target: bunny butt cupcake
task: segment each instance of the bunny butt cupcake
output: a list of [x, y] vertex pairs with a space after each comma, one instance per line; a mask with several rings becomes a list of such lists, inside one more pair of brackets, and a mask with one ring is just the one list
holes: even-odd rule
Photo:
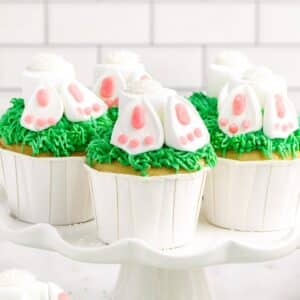
[[146, 72], [143, 64], [141, 63], [138, 55], [132, 52], [124, 50], [118, 51], [113, 51], [109, 53], [104, 58], [102, 63], [96, 66], [96, 82], [94, 87], [94, 91], [97, 96], [104, 101], [109, 107], [113, 107], [118, 106], [120, 93], [126, 89], [127, 89], [128, 82], [137, 80], [142, 79], [150, 78], [150, 75]]
[[140, 238], [158, 248], [170, 248], [183, 245], [192, 239], [197, 225], [203, 191], [207, 170], [215, 165], [216, 156], [209, 142], [209, 134], [197, 112], [191, 104], [171, 90], [163, 88], [157, 82], [148, 79], [148, 83], [141, 81], [131, 85], [129, 90], [121, 95], [119, 111], [108, 128], [102, 128], [88, 146], [87, 157], [90, 186], [96, 212], [99, 238], [108, 243], [124, 238]]
[[83, 168], [84, 152], [89, 142], [99, 126], [103, 126], [108, 120], [106, 114], [107, 106], [77, 80], [75, 78], [73, 67], [62, 58], [54, 55], [40, 55], [29, 65], [23, 73], [23, 99], [12, 99], [12, 105], [0, 119], [1, 157], [3, 168], [4, 185], [7, 193], [9, 205], [14, 215], [20, 219], [31, 223], [44, 222], [58, 225], [71, 224], [86, 221], [92, 219], [92, 213], [87, 178]]
[[210, 98], [202, 93], [194, 93], [190, 98], [203, 119], [210, 133], [212, 144], [219, 158], [218, 164], [209, 175], [204, 195], [205, 203], [205, 212], [209, 221], [222, 227], [247, 231], [267, 231], [287, 229], [294, 225], [298, 207], [298, 201], [299, 189], [296, 181], [300, 174], [300, 162], [299, 158], [300, 142], [300, 133], [297, 115], [294, 105], [288, 97], [285, 81], [264, 67], [257, 67], [253, 66], [241, 74], [239, 79], [228, 81], [219, 92], [218, 98]]

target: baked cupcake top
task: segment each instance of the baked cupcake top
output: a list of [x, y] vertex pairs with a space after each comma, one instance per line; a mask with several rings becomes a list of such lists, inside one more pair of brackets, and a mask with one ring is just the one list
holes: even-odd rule
[[110, 109], [108, 114], [112, 123], [101, 129], [89, 145], [87, 149], [87, 161], [90, 165], [101, 164], [112, 164], [117, 163], [123, 166], [127, 166], [142, 175], [149, 175], [153, 169], [167, 169], [173, 172], [184, 171], [191, 172], [200, 170], [205, 165], [213, 167], [216, 161], [216, 156], [212, 147], [209, 142], [209, 134], [201, 118], [192, 105], [185, 99], [177, 95], [175, 91], [164, 88], [157, 82], [151, 79], [144, 79], [129, 82], [127, 90], [120, 96], [119, 109], [115, 108]]
[[128, 82], [138, 80], [142, 78], [148, 78], [152, 77], [146, 72], [144, 65], [140, 61], [140, 59], [138, 55], [132, 52], [124, 50], [118, 51], [113, 51], [109, 53], [104, 57], [102, 62], [96, 66], [96, 82], [94, 87], [94, 91], [96, 95], [106, 103], [108, 107], [113, 107], [118, 106], [119, 98], [121, 92], [127, 89]]
[[35, 57], [22, 74], [22, 86], [23, 98], [19, 99], [15, 98], [11, 100], [12, 105], [0, 119], [0, 135], [2, 147], [11, 149], [9, 146], [14, 146], [12, 149], [18, 151], [33, 155], [40, 155], [44, 154], [58, 156], [67, 156], [73, 153], [84, 151], [89, 141], [98, 126], [105, 122], [106, 117], [101, 117], [107, 112], [107, 107], [105, 103], [98, 98], [75, 78], [75, 73], [72, 65], [59, 56], [48, 54], [44, 54]]
[[[299, 125], [296, 110], [292, 102], [288, 97], [286, 83], [280, 76], [274, 74], [267, 68], [250, 65], [242, 71], [229, 66], [224, 67], [224, 63], [219, 69], [218, 63], [214, 63], [209, 69], [208, 89], [212, 96], [217, 93], [219, 97], [209, 97], [202, 93], [194, 93], [190, 98], [206, 124], [210, 133], [212, 144], [217, 152], [224, 156], [237, 158], [243, 154], [258, 151], [263, 155], [255, 155], [259, 159], [269, 159], [276, 158], [276, 154], [281, 158], [293, 158], [298, 155], [300, 138]], [[227, 57], [223, 53], [221, 57]], [[238, 155], [230, 153], [231, 151]], [[232, 61], [232, 54], [230, 57]]]

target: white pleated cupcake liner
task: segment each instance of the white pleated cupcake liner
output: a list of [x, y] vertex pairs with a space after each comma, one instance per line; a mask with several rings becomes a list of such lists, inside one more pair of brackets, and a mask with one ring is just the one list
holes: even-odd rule
[[146, 177], [131, 175], [104, 172], [100, 172], [86, 165], [88, 172], [92, 199], [94, 206], [99, 238], [106, 243], [111, 243], [117, 240], [125, 238], [135, 238], [144, 240], [152, 246], [163, 249], [171, 248], [181, 246], [191, 241], [194, 236], [197, 226], [206, 176], [208, 168], [194, 173], [162, 176]]
[[204, 194], [204, 208], [205, 214], [209, 222], [222, 227], [244, 231], [271, 231], [288, 229], [294, 226], [298, 209], [300, 193], [300, 186], [299, 182], [300, 174], [300, 160], [277, 160], [255, 161], [241, 161], [219, 158], [217, 166], [210, 172], [208, 176]]
[[49, 157], [34, 157], [2, 149], [0, 149], [0, 162], [1, 160], [4, 187], [11, 212], [15, 217], [23, 221], [31, 223], [48, 223], [54, 225], [66, 225], [84, 222], [93, 219], [93, 213], [90, 196], [87, 173], [84, 167], [84, 157], [63, 157], [59, 158]]

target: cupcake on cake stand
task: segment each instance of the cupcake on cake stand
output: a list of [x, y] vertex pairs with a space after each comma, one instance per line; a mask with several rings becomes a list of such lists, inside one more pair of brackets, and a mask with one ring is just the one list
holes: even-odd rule
[[102, 244], [97, 237], [97, 227], [94, 221], [77, 225], [56, 227], [46, 224], [37, 224], [33, 225], [21, 222], [11, 217], [3, 194], [0, 201], [0, 238], [24, 246], [56, 252], [76, 261], [98, 264], [122, 264], [119, 276], [111, 299], [118, 300], [172, 300], [207, 300], [214, 299], [205, 275], [204, 267], [221, 264], [261, 262], [279, 258], [290, 254], [300, 246], [300, 223], [290, 230], [270, 232], [242, 232], [223, 229], [208, 224], [205, 220], [201, 219], [194, 240], [186, 246], [169, 250], [161, 250], [151, 247], [140, 239], [124, 239], [109, 245]]

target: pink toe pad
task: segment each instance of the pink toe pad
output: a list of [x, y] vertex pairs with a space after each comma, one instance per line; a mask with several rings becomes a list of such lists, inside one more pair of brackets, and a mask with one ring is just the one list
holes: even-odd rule
[[113, 77], [107, 77], [103, 79], [100, 89], [100, 97], [108, 98], [113, 96], [113, 95], [115, 88], [115, 83]]

